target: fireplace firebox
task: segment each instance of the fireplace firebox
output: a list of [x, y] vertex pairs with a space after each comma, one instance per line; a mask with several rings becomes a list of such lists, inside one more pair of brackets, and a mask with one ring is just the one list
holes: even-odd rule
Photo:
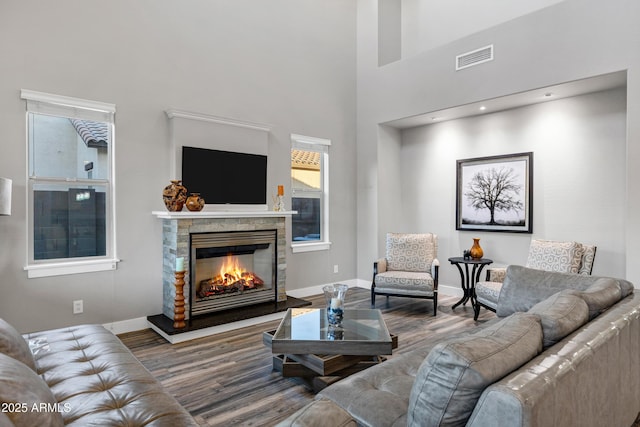
[[277, 230], [232, 231], [196, 233], [190, 233], [190, 281], [189, 286], [190, 302], [190, 312], [192, 316], [265, 302], [277, 301]]

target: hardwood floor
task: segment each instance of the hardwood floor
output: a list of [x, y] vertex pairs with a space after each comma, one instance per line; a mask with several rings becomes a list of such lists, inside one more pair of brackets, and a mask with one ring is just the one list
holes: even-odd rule
[[[314, 398], [314, 393], [299, 379], [281, 377], [280, 373], [272, 371], [272, 354], [262, 343], [262, 332], [276, 328], [280, 321], [273, 321], [183, 343], [171, 345], [150, 329], [119, 335], [120, 339], [164, 386], [194, 417], [201, 426], [271, 426], [286, 418]], [[476, 325], [470, 305], [457, 307], [454, 312], [450, 308], [459, 298], [440, 296], [437, 317], [432, 316], [432, 301], [407, 298], [390, 298], [388, 306], [383, 297], [378, 297], [376, 307], [382, 310], [388, 329], [399, 337], [399, 344], [392, 357], [414, 349], [427, 339], [450, 335], [456, 332]], [[351, 288], [347, 295], [347, 308], [370, 308], [370, 293], [367, 289]], [[482, 308], [478, 323], [482, 323], [495, 317], [493, 313]], [[305, 298], [313, 302], [313, 306], [321, 307], [325, 304], [322, 295]]]

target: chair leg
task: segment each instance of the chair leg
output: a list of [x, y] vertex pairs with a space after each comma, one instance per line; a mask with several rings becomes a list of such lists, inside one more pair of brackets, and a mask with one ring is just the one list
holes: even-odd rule
[[373, 287], [371, 290], [371, 308], [375, 308], [375, 293]]
[[433, 299], [433, 305], [434, 311], [433, 316], [435, 317], [437, 313], [437, 293], [435, 293]]

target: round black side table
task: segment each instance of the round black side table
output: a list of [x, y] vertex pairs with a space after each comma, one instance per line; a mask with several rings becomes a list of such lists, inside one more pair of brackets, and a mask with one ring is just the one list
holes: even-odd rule
[[[453, 257], [448, 259], [451, 264], [456, 266], [461, 276], [461, 285], [463, 292], [463, 296], [457, 303], [452, 306], [452, 310], [461, 304], [465, 305], [470, 299], [474, 314], [474, 318], [477, 318], [480, 306], [478, 304], [476, 300], [475, 289], [475, 285], [480, 279], [481, 273], [485, 266], [491, 264], [493, 260], [485, 258], [477, 259], [458, 257]], [[469, 266], [473, 266], [472, 267], [470, 272]], [[464, 265], [464, 271], [461, 266]]]

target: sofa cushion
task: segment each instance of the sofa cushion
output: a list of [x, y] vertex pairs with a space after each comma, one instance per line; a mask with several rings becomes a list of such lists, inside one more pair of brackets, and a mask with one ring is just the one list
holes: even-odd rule
[[544, 271], [515, 265], [510, 265], [507, 269], [507, 273], [500, 294], [496, 313], [497, 317], [504, 317], [516, 312], [525, 312], [539, 302], [558, 292], [567, 289], [585, 290], [601, 277]]
[[11, 325], [2, 319], [0, 319], [0, 352], [21, 362], [30, 368], [35, 371], [35, 364], [34, 359], [27, 342], [17, 330]]
[[[64, 426], [64, 422], [53, 394], [42, 378], [29, 367], [17, 360], [0, 353], [0, 401], [3, 405], [3, 413], [10, 419], [14, 426], [22, 426], [27, 427], [31, 426], [48, 427]], [[5, 411], [11, 408], [15, 410]]]
[[540, 316], [543, 333], [543, 342], [544, 348], [550, 347], [589, 321], [589, 309], [586, 302], [578, 296], [572, 294], [573, 290], [565, 290], [553, 295], [533, 306], [528, 312], [530, 314], [536, 314]]
[[517, 313], [475, 334], [442, 342], [433, 348], [420, 367], [411, 392], [407, 416], [408, 426], [433, 426], [446, 425], [451, 426], [464, 425], [471, 414], [478, 398], [486, 387], [519, 367], [537, 355], [542, 350], [542, 332], [539, 317], [528, 313]]
[[356, 422], [345, 410], [338, 406], [330, 400], [321, 399], [312, 402], [303, 407], [285, 420], [277, 425], [277, 427], [323, 427], [327, 426], [338, 427], [356, 427]]
[[548, 271], [567, 273], [578, 273], [580, 269], [581, 261], [583, 253], [583, 248], [581, 244], [577, 242], [563, 242], [543, 240], [532, 240], [530, 246], [526, 267]]
[[589, 310], [589, 318], [590, 320], [596, 317], [601, 313], [617, 302], [622, 299], [622, 291], [619, 283], [617, 280], [609, 278], [601, 278], [588, 288], [583, 291], [572, 290], [571, 293], [583, 299], [587, 305]]
[[625, 298], [633, 293], [635, 288], [633, 284], [627, 280], [621, 279], [613, 279], [617, 281], [620, 286], [621, 292], [622, 292], [621, 299]]
[[384, 292], [386, 291], [401, 294], [413, 295], [422, 294], [426, 296], [432, 296], [434, 292], [434, 280], [430, 273], [403, 271], [389, 271], [380, 273], [375, 276], [376, 292]]

